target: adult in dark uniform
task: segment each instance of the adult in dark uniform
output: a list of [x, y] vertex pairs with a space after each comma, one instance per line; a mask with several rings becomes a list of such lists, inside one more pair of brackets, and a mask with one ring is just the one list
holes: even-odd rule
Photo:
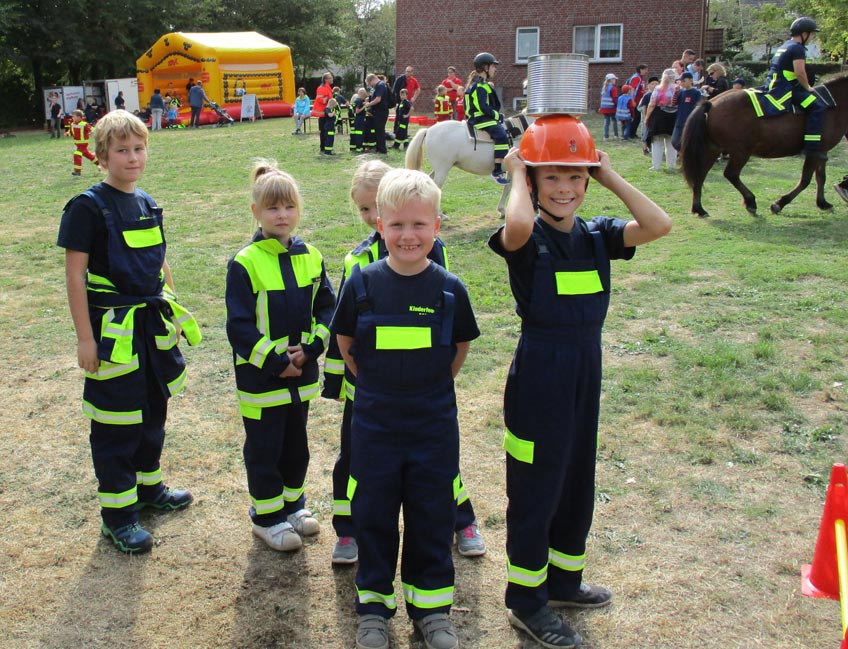
[[777, 49], [772, 59], [765, 87], [773, 103], [777, 103], [781, 107], [786, 107], [788, 102], [801, 108], [806, 112], [806, 123], [803, 149], [805, 156], [826, 159], [826, 155], [820, 151], [824, 114], [827, 107], [821, 99], [812, 91], [805, 67], [806, 48], [819, 30], [815, 21], [808, 17], [801, 17], [792, 22], [790, 29], [791, 38]]
[[385, 129], [389, 114], [388, 88], [385, 83], [372, 73], [366, 77], [366, 82], [372, 90], [371, 98], [364, 104], [373, 117], [373, 126], [375, 149], [376, 153], [387, 154]]
[[[583, 584], [582, 575], [586, 560], [586, 540], [593, 516], [595, 467], [601, 379], [601, 333], [610, 297], [610, 259], [631, 259], [637, 246], [663, 236], [670, 230], [671, 220], [661, 208], [612, 170], [607, 154], [596, 151], [589, 131], [579, 120], [563, 114], [539, 117], [524, 134], [519, 151], [511, 150], [504, 163], [514, 179], [503, 226], [489, 239], [489, 246], [507, 262], [510, 284], [522, 323], [521, 336], [509, 371], [504, 400], [505, 440], [508, 502], [507, 515], [508, 584], [505, 599], [511, 623], [547, 647], [572, 647], [583, 640], [552, 609], [558, 607], [592, 608], [609, 604], [612, 596], [608, 588]], [[588, 222], [576, 216], [591, 177], [622, 200], [635, 220], [597, 217]]]

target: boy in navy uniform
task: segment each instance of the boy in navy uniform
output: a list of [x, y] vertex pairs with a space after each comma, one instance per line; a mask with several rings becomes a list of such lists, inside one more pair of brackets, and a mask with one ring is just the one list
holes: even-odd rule
[[114, 110], [100, 119], [94, 133], [96, 154], [101, 167], [107, 171], [106, 179], [70, 201], [64, 208], [57, 244], [66, 249], [66, 276], [69, 305], [77, 336], [78, 363], [85, 371], [83, 411], [91, 420], [90, 442], [101, 508], [101, 531], [124, 553], [148, 552], [154, 544], [152, 535], [140, 526], [138, 511], [144, 507], [167, 511], [185, 508], [193, 501], [191, 492], [168, 488], [162, 481], [160, 458], [164, 441], [168, 399], [183, 388], [186, 374], [184, 358], [176, 344], [181, 330], [190, 344], [197, 344], [202, 337], [196, 321], [176, 300], [166, 255], [161, 211], [150, 196], [135, 186], [146, 166], [148, 130], [141, 120], [125, 110]]
[[399, 545], [398, 517], [402, 506], [404, 514], [404, 535], [401, 577], [407, 612], [429, 648], [449, 649], [458, 646], [456, 632], [448, 615], [453, 601], [454, 573], [451, 552], [459, 477], [459, 440], [454, 380], [464, 361], [471, 341], [480, 335], [464, 284], [428, 257], [439, 230], [440, 190], [425, 173], [400, 168], [385, 174], [377, 193], [378, 229], [385, 241], [389, 256], [364, 268], [354, 267], [341, 293], [331, 327], [346, 364], [357, 378], [351, 430], [351, 476], [348, 490], [359, 549], [359, 564], [356, 578], [358, 625], [356, 645], [359, 649], [388, 649], [388, 619], [396, 613], [394, 581]]
[[[561, 607], [591, 608], [607, 605], [613, 596], [607, 588], [583, 584], [582, 575], [586, 560], [586, 539], [592, 522], [601, 374], [601, 332], [610, 297], [610, 259], [631, 259], [637, 246], [665, 235], [672, 227], [668, 214], [612, 170], [607, 154], [596, 151], [589, 131], [579, 120], [567, 115], [547, 115], [536, 120], [523, 135], [520, 148], [507, 154], [505, 164], [514, 181], [503, 226], [489, 239], [489, 246], [507, 262], [511, 287], [522, 323], [521, 335], [508, 376], [504, 400], [506, 466], [508, 583], [505, 598], [510, 623], [547, 647], [573, 647], [583, 640], [551, 609]], [[635, 220], [597, 217], [588, 222], [576, 216], [591, 178], [620, 198]]]
[[690, 72], [685, 72], [681, 75], [680, 88], [677, 92], [677, 110], [675, 126], [672, 135], [671, 143], [674, 148], [679, 151], [681, 144], [682, 131], [689, 116], [703, 97], [699, 89], [693, 87], [693, 74]]
[[362, 152], [364, 149], [364, 143], [365, 131], [367, 123], [367, 114], [365, 104], [368, 96], [367, 92], [364, 88], [360, 88], [351, 102], [351, 109], [354, 115], [350, 133], [350, 152]]
[[402, 144], [405, 150], [408, 146], [408, 127], [410, 119], [411, 105], [407, 97], [407, 91], [404, 87], [399, 94], [399, 100], [395, 109], [395, 115], [394, 132], [395, 140], [392, 148], [399, 149]]

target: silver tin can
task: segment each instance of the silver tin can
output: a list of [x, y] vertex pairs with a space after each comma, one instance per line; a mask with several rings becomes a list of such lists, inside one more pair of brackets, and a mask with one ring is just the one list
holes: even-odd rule
[[589, 57], [582, 54], [566, 53], [532, 55], [528, 58], [527, 71], [527, 114], [533, 116], [552, 114], [569, 114], [576, 115], [588, 113], [588, 83]]

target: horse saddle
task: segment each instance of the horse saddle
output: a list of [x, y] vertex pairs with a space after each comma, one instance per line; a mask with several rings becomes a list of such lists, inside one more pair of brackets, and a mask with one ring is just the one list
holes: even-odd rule
[[[530, 124], [525, 114], [521, 113], [504, 120], [503, 125], [508, 135], [512, 139], [518, 139], [526, 130]], [[464, 120], [470, 141], [477, 142], [491, 143], [492, 139], [486, 131], [478, 130], [469, 122]]]
[[[784, 114], [804, 114], [804, 110], [789, 101], [790, 95], [780, 98], [760, 89], [745, 89], [753, 105], [757, 117], [771, 117]], [[821, 85], [813, 88], [812, 92], [829, 108], [836, 108], [836, 101], [826, 86]]]

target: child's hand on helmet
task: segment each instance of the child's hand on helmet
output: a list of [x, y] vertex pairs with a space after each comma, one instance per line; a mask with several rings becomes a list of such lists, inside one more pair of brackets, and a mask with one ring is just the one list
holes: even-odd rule
[[504, 158], [503, 167], [509, 174], [513, 175], [517, 172], [526, 172], [526, 165], [520, 154], [518, 147], [512, 147]]

